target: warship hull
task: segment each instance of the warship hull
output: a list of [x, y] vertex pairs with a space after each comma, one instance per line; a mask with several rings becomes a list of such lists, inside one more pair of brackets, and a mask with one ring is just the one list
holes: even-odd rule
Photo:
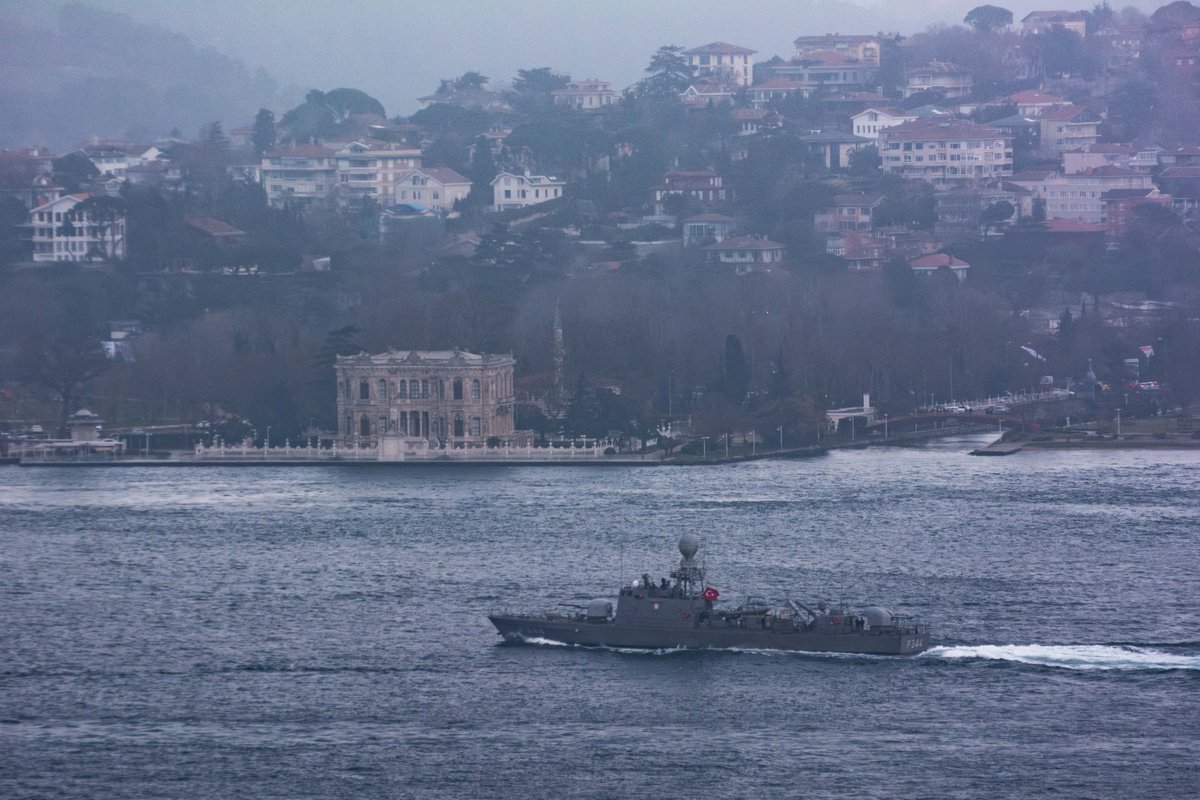
[[929, 632], [912, 630], [844, 630], [828, 631], [797, 629], [786, 627], [757, 629], [718, 625], [709, 626], [699, 625], [687, 628], [663, 628], [621, 625], [610, 620], [594, 621], [548, 616], [496, 614], [488, 618], [507, 642], [525, 642], [545, 640], [583, 646], [640, 649], [750, 649], [882, 655], [913, 655], [929, 648]]

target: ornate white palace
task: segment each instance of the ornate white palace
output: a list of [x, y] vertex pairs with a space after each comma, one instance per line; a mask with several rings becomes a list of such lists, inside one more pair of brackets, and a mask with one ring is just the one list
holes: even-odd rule
[[476, 354], [456, 349], [451, 351], [389, 350], [383, 353], [337, 357], [335, 367], [338, 390], [338, 441], [343, 447], [378, 447], [380, 460], [389, 460], [406, 451], [441, 445], [482, 445], [494, 437], [504, 444], [514, 433], [514, 400], [513, 375], [515, 360], [511, 354]]

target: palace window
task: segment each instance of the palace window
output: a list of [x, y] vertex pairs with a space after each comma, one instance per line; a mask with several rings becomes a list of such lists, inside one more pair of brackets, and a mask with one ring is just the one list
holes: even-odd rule
[[429, 398], [429, 381], [424, 379], [421, 382], [421, 396], [424, 400]]
[[387, 400], [388, 393], [387, 382], [384, 378], [377, 381], [377, 391], [378, 399], [382, 401]]
[[387, 433], [388, 429], [388, 419], [384, 416], [378, 417], [377, 430], [380, 435]]
[[453, 382], [453, 400], [463, 400], [463, 383], [461, 378], [456, 378]]
[[359, 386], [359, 400], [370, 400], [370, 388], [369, 381], [365, 379], [361, 379]]
[[471, 386], [471, 400], [479, 400], [481, 395], [481, 387], [479, 379], [473, 379]]
[[360, 420], [360, 428], [359, 432], [361, 437], [370, 437], [370, 423], [369, 418], [365, 415], [363, 415]]
[[398, 397], [403, 398], [407, 398], [407, 380], [399, 380], [397, 386], [398, 384]]

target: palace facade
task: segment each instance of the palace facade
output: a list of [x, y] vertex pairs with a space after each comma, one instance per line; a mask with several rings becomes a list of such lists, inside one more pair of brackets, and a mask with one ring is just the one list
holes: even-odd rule
[[516, 360], [509, 354], [477, 354], [455, 349], [451, 351], [390, 350], [374, 355], [337, 356], [335, 367], [338, 390], [338, 441], [345, 446], [378, 446], [386, 440], [421, 439], [432, 444], [484, 444], [491, 436], [504, 440], [514, 433], [514, 405], [513, 372]]

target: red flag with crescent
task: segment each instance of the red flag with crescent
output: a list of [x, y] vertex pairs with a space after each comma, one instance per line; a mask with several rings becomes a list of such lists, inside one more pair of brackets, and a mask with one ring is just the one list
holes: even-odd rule
[[718, 600], [719, 594], [718, 590], [712, 587], [707, 587], [703, 590], [702, 595], [703, 599], [710, 601]]

